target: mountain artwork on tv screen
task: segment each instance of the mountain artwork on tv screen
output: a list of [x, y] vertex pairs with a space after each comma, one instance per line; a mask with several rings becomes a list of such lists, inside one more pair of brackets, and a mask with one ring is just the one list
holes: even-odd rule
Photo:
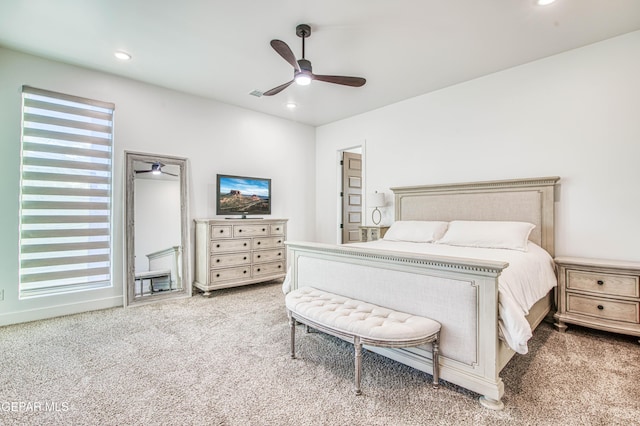
[[224, 175], [217, 175], [217, 215], [231, 214], [244, 216], [247, 215], [270, 214], [271, 210], [271, 180], [264, 178]]

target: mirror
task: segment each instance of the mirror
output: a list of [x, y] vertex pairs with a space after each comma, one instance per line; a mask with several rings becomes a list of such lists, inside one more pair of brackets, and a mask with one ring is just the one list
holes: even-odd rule
[[125, 152], [126, 174], [125, 213], [126, 229], [125, 233], [126, 269], [126, 277], [125, 306], [179, 297], [191, 296], [191, 288], [188, 271], [188, 222], [187, 159], [169, 156], [129, 152]]

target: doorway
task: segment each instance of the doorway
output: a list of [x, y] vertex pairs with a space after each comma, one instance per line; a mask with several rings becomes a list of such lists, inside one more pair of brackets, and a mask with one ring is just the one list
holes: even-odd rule
[[342, 174], [340, 196], [341, 202], [341, 244], [360, 242], [360, 226], [362, 225], [363, 187], [363, 166], [362, 149], [359, 147], [354, 149], [342, 152], [341, 169], [341, 176]]

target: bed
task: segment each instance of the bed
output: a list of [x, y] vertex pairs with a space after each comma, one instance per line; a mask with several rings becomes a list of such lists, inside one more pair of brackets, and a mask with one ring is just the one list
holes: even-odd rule
[[[505, 298], [501, 294], [500, 287], [510, 263], [500, 256], [494, 259], [489, 256], [461, 255], [458, 251], [436, 252], [411, 250], [405, 241], [391, 246], [386, 240], [370, 243], [339, 245], [305, 242], [288, 242], [290, 269], [283, 285], [283, 291], [308, 286], [397, 310], [434, 319], [442, 324], [441, 341], [440, 378], [480, 394], [480, 403], [487, 408], [501, 409], [504, 390], [500, 372], [516, 352], [505, 340], [503, 322]], [[417, 186], [393, 188], [396, 222], [447, 222], [450, 231], [454, 222], [466, 223], [473, 221], [530, 223], [535, 226], [524, 243], [526, 251], [537, 251], [529, 247], [539, 247], [551, 260], [554, 254], [554, 200], [558, 176], [512, 180]], [[431, 347], [427, 345], [419, 348], [396, 349], [372, 347], [368, 349], [432, 375]], [[525, 319], [531, 332], [553, 309], [553, 291], [547, 291], [527, 310]], [[526, 352], [526, 347], [515, 348], [520, 352]]]

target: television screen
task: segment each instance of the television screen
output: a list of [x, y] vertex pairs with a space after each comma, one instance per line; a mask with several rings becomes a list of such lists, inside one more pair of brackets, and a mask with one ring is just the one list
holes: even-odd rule
[[223, 175], [217, 174], [217, 215], [240, 215], [244, 216], [248, 215], [271, 214], [271, 179], [239, 176]]

